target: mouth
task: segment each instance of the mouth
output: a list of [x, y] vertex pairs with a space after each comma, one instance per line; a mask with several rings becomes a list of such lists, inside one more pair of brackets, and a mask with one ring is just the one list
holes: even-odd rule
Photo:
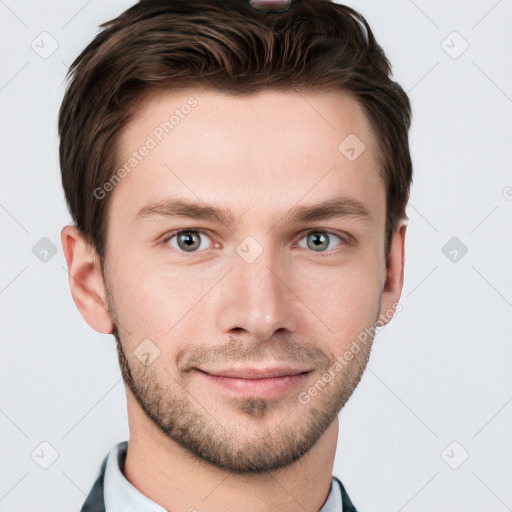
[[279, 366], [269, 366], [265, 367], [235, 367], [224, 369], [215, 369], [207, 371], [199, 368], [197, 370], [213, 376], [224, 377], [247, 379], [260, 379], [293, 376], [299, 375], [305, 373], [309, 373], [313, 369], [308, 368]]
[[197, 368], [198, 375], [205, 379], [210, 386], [214, 386], [232, 394], [263, 398], [276, 398], [288, 395], [293, 391], [303, 385], [308, 376], [312, 371], [311, 369], [284, 367], [276, 367], [256, 368], [252, 367], [240, 368], [233, 368], [207, 371]]

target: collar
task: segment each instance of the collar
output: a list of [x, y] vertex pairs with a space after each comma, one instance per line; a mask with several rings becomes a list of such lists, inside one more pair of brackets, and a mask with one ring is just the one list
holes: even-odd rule
[[[122, 469], [124, 466], [128, 441], [124, 441], [114, 446], [110, 451], [107, 458], [104, 481], [104, 492], [106, 512], [167, 512], [165, 509], [151, 500], [134, 487], [123, 474]], [[329, 494], [326, 501], [319, 512], [343, 512], [342, 497], [342, 492], [339, 484], [339, 480], [333, 477]]]

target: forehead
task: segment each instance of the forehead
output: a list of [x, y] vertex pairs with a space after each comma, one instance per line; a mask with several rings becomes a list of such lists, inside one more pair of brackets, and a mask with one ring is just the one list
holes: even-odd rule
[[209, 202], [225, 204], [235, 211], [271, 209], [273, 205], [291, 207], [302, 199], [310, 203], [320, 198], [345, 194], [367, 203], [369, 210], [383, 208], [384, 187], [378, 171], [376, 145], [369, 125], [358, 103], [349, 95], [340, 91], [326, 91], [311, 93], [292, 93], [276, 91], [265, 91], [249, 96], [232, 96], [209, 90], [190, 89], [149, 96], [136, 115], [120, 134], [118, 148], [118, 169], [124, 168], [123, 177], [116, 186], [111, 199], [110, 210], [121, 212], [125, 220], [133, 220], [141, 208], [159, 198], [184, 196]]

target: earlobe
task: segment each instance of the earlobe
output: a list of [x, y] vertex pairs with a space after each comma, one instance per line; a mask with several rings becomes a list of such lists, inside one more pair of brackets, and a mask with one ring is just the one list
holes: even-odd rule
[[386, 325], [393, 317], [397, 308], [402, 291], [404, 278], [405, 254], [405, 237], [407, 225], [404, 221], [395, 231], [392, 237], [389, 255], [386, 266], [386, 275], [382, 293], [380, 313], [377, 322], [378, 326]]
[[87, 324], [99, 333], [109, 334], [113, 332], [114, 326], [108, 307], [105, 284], [101, 270], [99, 257], [94, 249], [85, 239], [76, 226], [65, 226], [61, 232], [61, 241], [68, 269], [68, 278], [72, 297], [77, 308]]

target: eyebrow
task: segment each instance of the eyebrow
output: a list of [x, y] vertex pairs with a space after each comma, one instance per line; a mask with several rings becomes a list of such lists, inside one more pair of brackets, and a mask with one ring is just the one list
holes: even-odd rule
[[[143, 207], [137, 214], [136, 219], [146, 219], [159, 216], [188, 218], [200, 220], [215, 221], [228, 226], [236, 225], [238, 219], [232, 210], [228, 208], [220, 208], [219, 206], [183, 198], [170, 198], [151, 203]], [[341, 217], [349, 217], [358, 218], [364, 221], [373, 222], [373, 219], [368, 209], [358, 200], [348, 197], [337, 197], [318, 203], [294, 206], [284, 217], [282, 221], [285, 225], [324, 220]]]

